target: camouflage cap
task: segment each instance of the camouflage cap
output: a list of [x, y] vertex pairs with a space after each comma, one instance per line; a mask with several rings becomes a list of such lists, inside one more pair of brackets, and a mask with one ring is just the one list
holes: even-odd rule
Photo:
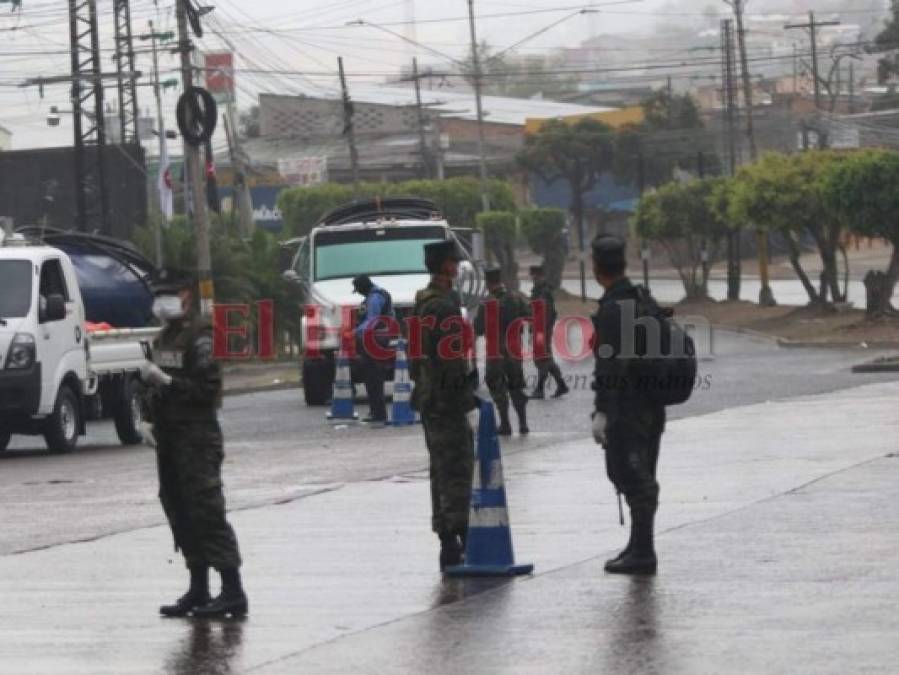
[[461, 260], [455, 242], [450, 240], [431, 243], [424, 246], [425, 265], [429, 271], [434, 271], [447, 260], [453, 260], [457, 261]]

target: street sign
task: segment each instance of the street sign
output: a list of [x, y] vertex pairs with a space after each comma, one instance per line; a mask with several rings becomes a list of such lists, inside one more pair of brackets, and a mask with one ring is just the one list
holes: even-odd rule
[[213, 52], [204, 54], [204, 65], [206, 76], [206, 89], [213, 95], [217, 103], [224, 104], [235, 103], [235, 92], [234, 55], [230, 52]]

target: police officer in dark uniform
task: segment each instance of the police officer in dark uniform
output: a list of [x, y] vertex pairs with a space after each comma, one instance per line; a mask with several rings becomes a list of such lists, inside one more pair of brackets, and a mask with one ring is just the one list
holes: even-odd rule
[[[487, 336], [487, 352], [485, 380], [498, 411], [500, 419], [500, 426], [497, 431], [498, 435], [509, 437], [512, 433], [509, 411], [510, 399], [519, 421], [519, 430], [522, 435], [528, 434], [527, 409], [528, 397], [525, 393], [526, 383], [523, 367], [522, 321], [531, 319], [531, 306], [522, 294], [507, 289], [502, 280], [502, 269], [493, 268], [486, 271], [486, 282], [489, 296], [481, 305], [475, 321], [475, 331], [478, 336]], [[489, 317], [492, 311], [496, 325], [490, 326]], [[512, 329], [517, 321], [518, 330]]]
[[[365, 298], [360, 308], [361, 320], [356, 330], [357, 349], [364, 373], [364, 381], [370, 409], [370, 415], [362, 421], [376, 425], [384, 425], [387, 421], [387, 411], [384, 394], [385, 370], [389, 363], [376, 358], [366, 346], [365, 333], [387, 326], [380, 320], [394, 316], [392, 298], [386, 290], [374, 284], [368, 275], [360, 275], [353, 279], [354, 292], [360, 294]], [[375, 339], [379, 348], [386, 350], [390, 345], [376, 336]]]
[[[538, 371], [538, 379], [535, 389], [529, 398], [540, 400], [545, 399], [545, 386], [550, 375], [557, 385], [553, 398], [561, 398], [570, 392], [559, 367], [553, 356], [553, 338], [556, 321], [558, 317], [552, 288], [546, 279], [543, 266], [532, 266], [529, 271], [534, 285], [530, 296], [534, 309], [534, 325], [533, 329], [535, 365]], [[537, 311], [537, 303], [541, 304], [541, 310]]]
[[657, 568], [653, 537], [654, 519], [658, 507], [659, 489], [656, 474], [661, 439], [666, 423], [665, 408], [652, 400], [644, 387], [639, 387], [641, 359], [646, 353], [647, 337], [645, 327], [636, 322], [638, 293], [626, 274], [626, 246], [622, 239], [602, 234], [591, 244], [595, 277], [605, 291], [593, 320], [596, 332], [594, 347], [596, 361], [594, 386], [595, 394], [595, 410], [593, 414], [593, 435], [605, 450], [608, 476], [620, 494], [624, 495], [630, 510], [631, 520], [630, 539], [624, 551], [604, 565], [607, 572], [622, 574], [654, 574]]
[[[411, 377], [414, 383], [411, 407], [420, 412], [430, 459], [430, 476], [432, 503], [432, 529], [438, 535], [441, 547], [439, 559], [440, 569], [461, 564], [467, 535], [473, 470], [473, 434], [466, 415], [476, 407], [474, 374], [465, 351], [474, 336], [467, 335], [461, 307], [461, 300], [453, 285], [458, 272], [459, 256], [454, 242], [446, 241], [425, 245], [425, 264], [431, 275], [429, 286], [417, 293], [410, 330], [420, 330], [420, 349], [414, 346], [411, 352]], [[456, 353], [447, 353], [447, 344], [455, 344]]]
[[[147, 390], [147, 413], [152, 423], [156, 446], [160, 487], [159, 496], [174, 536], [175, 544], [184, 556], [190, 575], [190, 585], [187, 593], [174, 603], [160, 607], [160, 614], [169, 617], [242, 617], [248, 613], [248, 601], [242, 585], [240, 573], [241, 559], [235, 534], [227, 520], [222, 484], [223, 440], [217, 417], [222, 400], [222, 371], [213, 354], [213, 334], [211, 322], [196, 311], [195, 280], [191, 275], [177, 271], [162, 272], [154, 285], [154, 312], [163, 324], [163, 330], [153, 344], [153, 362], [142, 367], [141, 378]], [[213, 600], [209, 594], [209, 567], [215, 568], [221, 574], [222, 586], [220, 595]]]

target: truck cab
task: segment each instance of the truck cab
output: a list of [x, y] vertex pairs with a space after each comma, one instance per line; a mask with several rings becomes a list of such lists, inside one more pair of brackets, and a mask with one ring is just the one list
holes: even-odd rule
[[[299, 289], [305, 309], [301, 331], [305, 356], [302, 365], [304, 397], [307, 405], [321, 405], [330, 401], [334, 381], [336, 355], [340, 348], [342, 329], [346, 329], [351, 310], [357, 309], [363, 299], [353, 293], [352, 278], [364, 274], [371, 276], [372, 282], [390, 292], [399, 324], [411, 313], [417, 291], [428, 286], [430, 278], [424, 263], [424, 245], [438, 241], [455, 240], [465, 260], [460, 268], [460, 290], [467, 296], [473, 293], [473, 281], [477, 275], [470, 246], [461, 235], [463, 231], [454, 231], [431, 201], [416, 199], [385, 199], [355, 202], [328, 213], [307, 237], [296, 241], [297, 250], [283, 278]], [[358, 368], [353, 367], [353, 380], [359, 382]]]

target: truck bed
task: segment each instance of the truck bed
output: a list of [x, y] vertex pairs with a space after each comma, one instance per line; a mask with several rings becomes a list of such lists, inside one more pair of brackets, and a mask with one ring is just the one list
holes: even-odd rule
[[118, 329], [95, 331], [89, 333], [90, 347], [90, 368], [92, 375], [97, 376], [136, 371], [147, 361], [147, 350], [151, 342], [159, 334], [160, 328], [147, 328], [143, 329]]

